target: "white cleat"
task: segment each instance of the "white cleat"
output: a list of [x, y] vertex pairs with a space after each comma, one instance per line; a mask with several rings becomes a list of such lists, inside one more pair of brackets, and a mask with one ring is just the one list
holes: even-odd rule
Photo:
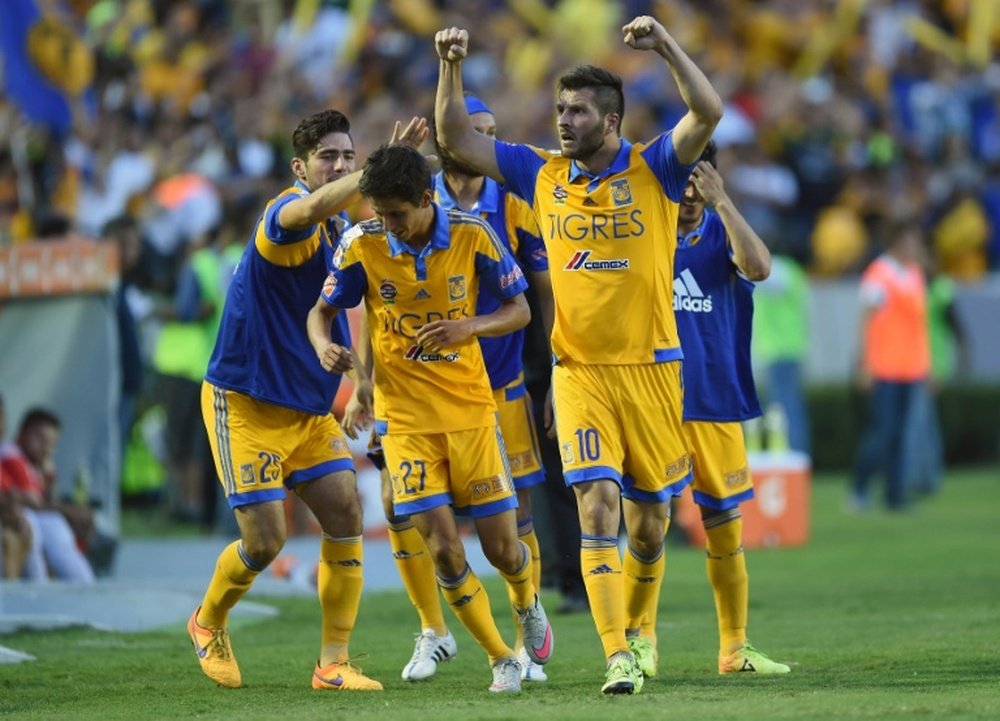
[[517, 693], [521, 691], [521, 666], [514, 657], [508, 657], [497, 662], [492, 668], [493, 678], [493, 682], [489, 688], [489, 691], [495, 693]]
[[454, 637], [450, 631], [444, 636], [438, 636], [431, 630], [425, 630], [416, 637], [414, 650], [410, 660], [401, 672], [402, 680], [413, 681], [422, 680], [432, 677], [436, 672], [438, 664], [452, 659], [457, 653], [457, 644]]
[[526, 650], [522, 648], [518, 653], [518, 661], [521, 666], [521, 679], [528, 682], [539, 683], [547, 681], [548, 677], [544, 669], [541, 665], [534, 663], [527, 654]]

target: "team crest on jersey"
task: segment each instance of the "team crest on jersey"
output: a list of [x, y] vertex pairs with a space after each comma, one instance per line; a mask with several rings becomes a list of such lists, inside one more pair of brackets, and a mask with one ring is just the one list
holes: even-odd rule
[[385, 304], [390, 305], [394, 304], [398, 291], [395, 285], [388, 279], [382, 281], [379, 288], [379, 293]]
[[256, 473], [253, 464], [242, 464], [240, 468], [241, 476], [241, 483], [244, 485], [252, 485], [256, 483]]
[[339, 437], [333, 437], [330, 441], [330, 447], [333, 452], [338, 453], [344, 453], [348, 451], [348, 447], [347, 443], [343, 438]]
[[449, 299], [452, 301], [456, 301], [463, 300], [466, 296], [467, 292], [465, 275], [457, 275], [448, 278]]
[[560, 448], [561, 452], [561, 459], [563, 464], [571, 464], [575, 462], [575, 454], [573, 442], [566, 442], [561, 444]]
[[556, 184], [552, 191], [555, 205], [564, 205], [568, 196], [568, 192], [560, 184]]
[[610, 182], [612, 190], [612, 201], [616, 207], [620, 207], [633, 204], [632, 192], [627, 178], [622, 178]]
[[323, 294], [330, 297], [336, 289], [338, 281], [335, 273], [331, 271], [324, 282], [323, 289]]

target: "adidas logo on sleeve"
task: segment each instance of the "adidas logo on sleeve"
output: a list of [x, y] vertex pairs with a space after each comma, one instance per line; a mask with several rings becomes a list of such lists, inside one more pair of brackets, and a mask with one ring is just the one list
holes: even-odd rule
[[674, 293], [673, 308], [675, 312], [682, 310], [699, 313], [708, 313], [712, 311], [712, 295], [705, 295], [689, 269], [685, 269], [674, 281], [673, 286]]

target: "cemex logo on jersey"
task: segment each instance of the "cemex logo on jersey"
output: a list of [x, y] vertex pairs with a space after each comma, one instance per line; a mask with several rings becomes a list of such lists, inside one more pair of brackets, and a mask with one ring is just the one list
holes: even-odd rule
[[701, 313], [708, 313], [712, 311], [712, 297], [705, 295], [689, 269], [685, 269], [674, 281], [673, 287], [674, 291], [673, 307], [675, 311], [682, 310]]
[[608, 270], [613, 271], [629, 269], [629, 259], [589, 260], [592, 253], [591, 249], [582, 251], [577, 251], [570, 259], [564, 267], [564, 270], [573, 271], [597, 271]]
[[424, 353], [424, 349], [423, 345], [415, 345], [410, 346], [404, 354], [405, 359], [421, 362], [446, 362], [450, 363], [455, 362], [459, 359], [460, 354], [456, 351], [445, 353]]

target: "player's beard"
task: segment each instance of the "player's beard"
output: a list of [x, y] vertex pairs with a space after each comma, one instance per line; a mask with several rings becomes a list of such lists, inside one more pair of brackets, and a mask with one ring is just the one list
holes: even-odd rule
[[576, 143], [576, 148], [571, 150], [562, 149], [562, 156], [576, 160], [585, 160], [598, 152], [604, 144], [604, 129], [603, 124], [599, 124], [591, 130], [581, 135], [575, 137]]

